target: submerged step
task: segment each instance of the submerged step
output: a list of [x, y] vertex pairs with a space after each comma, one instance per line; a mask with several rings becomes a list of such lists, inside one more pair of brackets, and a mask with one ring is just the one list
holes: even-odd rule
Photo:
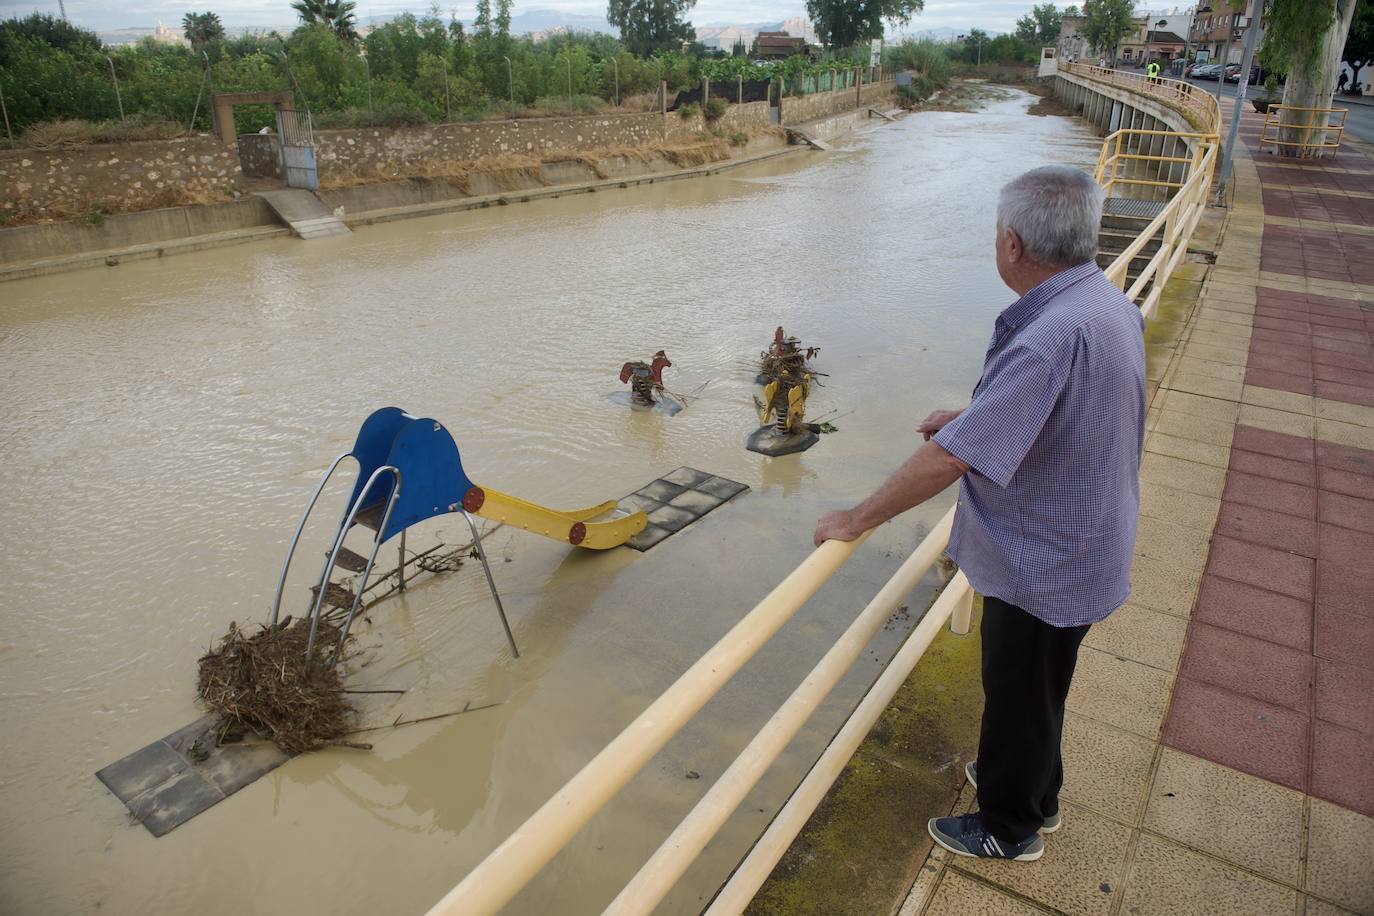
[[297, 236], [305, 240], [340, 235], [350, 234], [348, 227], [310, 191], [297, 188], [257, 192], [257, 196], [265, 200], [281, 220], [287, 224]]

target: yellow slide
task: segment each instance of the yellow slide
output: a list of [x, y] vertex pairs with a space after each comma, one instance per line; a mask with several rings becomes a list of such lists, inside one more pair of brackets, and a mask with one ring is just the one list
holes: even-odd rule
[[472, 514], [587, 549], [602, 550], [620, 546], [647, 527], [647, 514], [641, 510], [630, 514], [611, 517], [601, 521], [590, 521], [616, 511], [619, 504], [613, 500], [582, 509], [563, 511], [552, 509], [482, 486], [474, 486], [465, 496], [463, 502], [465, 510]]

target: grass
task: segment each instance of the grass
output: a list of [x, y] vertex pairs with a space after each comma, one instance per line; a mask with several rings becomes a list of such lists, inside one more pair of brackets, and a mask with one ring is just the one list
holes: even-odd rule
[[184, 133], [186, 129], [182, 125], [152, 116], [137, 114], [123, 120], [90, 121], [76, 120], [61, 120], [41, 122], [28, 126], [20, 137], [20, 146], [38, 149], [55, 149], [70, 148], [99, 143], [120, 143], [172, 139]]

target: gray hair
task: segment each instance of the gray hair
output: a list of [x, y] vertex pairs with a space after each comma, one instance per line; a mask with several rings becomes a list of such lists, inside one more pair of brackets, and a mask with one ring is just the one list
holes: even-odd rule
[[1068, 267], [1094, 259], [1098, 252], [1103, 193], [1091, 176], [1081, 170], [1066, 166], [1046, 166], [1028, 171], [1005, 185], [1000, 192], [997, 217], [999, 226], [1016, 232], [1030, 258], [1048, 267]]

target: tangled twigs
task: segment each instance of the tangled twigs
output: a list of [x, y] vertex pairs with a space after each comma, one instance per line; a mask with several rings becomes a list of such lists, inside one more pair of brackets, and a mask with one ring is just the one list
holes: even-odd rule
[[356, 711], [345, 698], [344, 685], [336, 667], [327, 663], [327, 656], [339, 640], [340, 628], [325, 617], [320, 620], [311, 658], [307, 658], [305, 648], [309, 634], [308, 620], [285, 621], [276, 628], [265, 626], [250, 637], [233, 622], [221, 643], [199, 660], [198, 696], [207, 709], [222, 716], [226, 726], [221, 734], [248, 729], [271, 740], [288, 753], [300, 753], [328, 745], [347, 744], [339, 739], [351, 732]]

